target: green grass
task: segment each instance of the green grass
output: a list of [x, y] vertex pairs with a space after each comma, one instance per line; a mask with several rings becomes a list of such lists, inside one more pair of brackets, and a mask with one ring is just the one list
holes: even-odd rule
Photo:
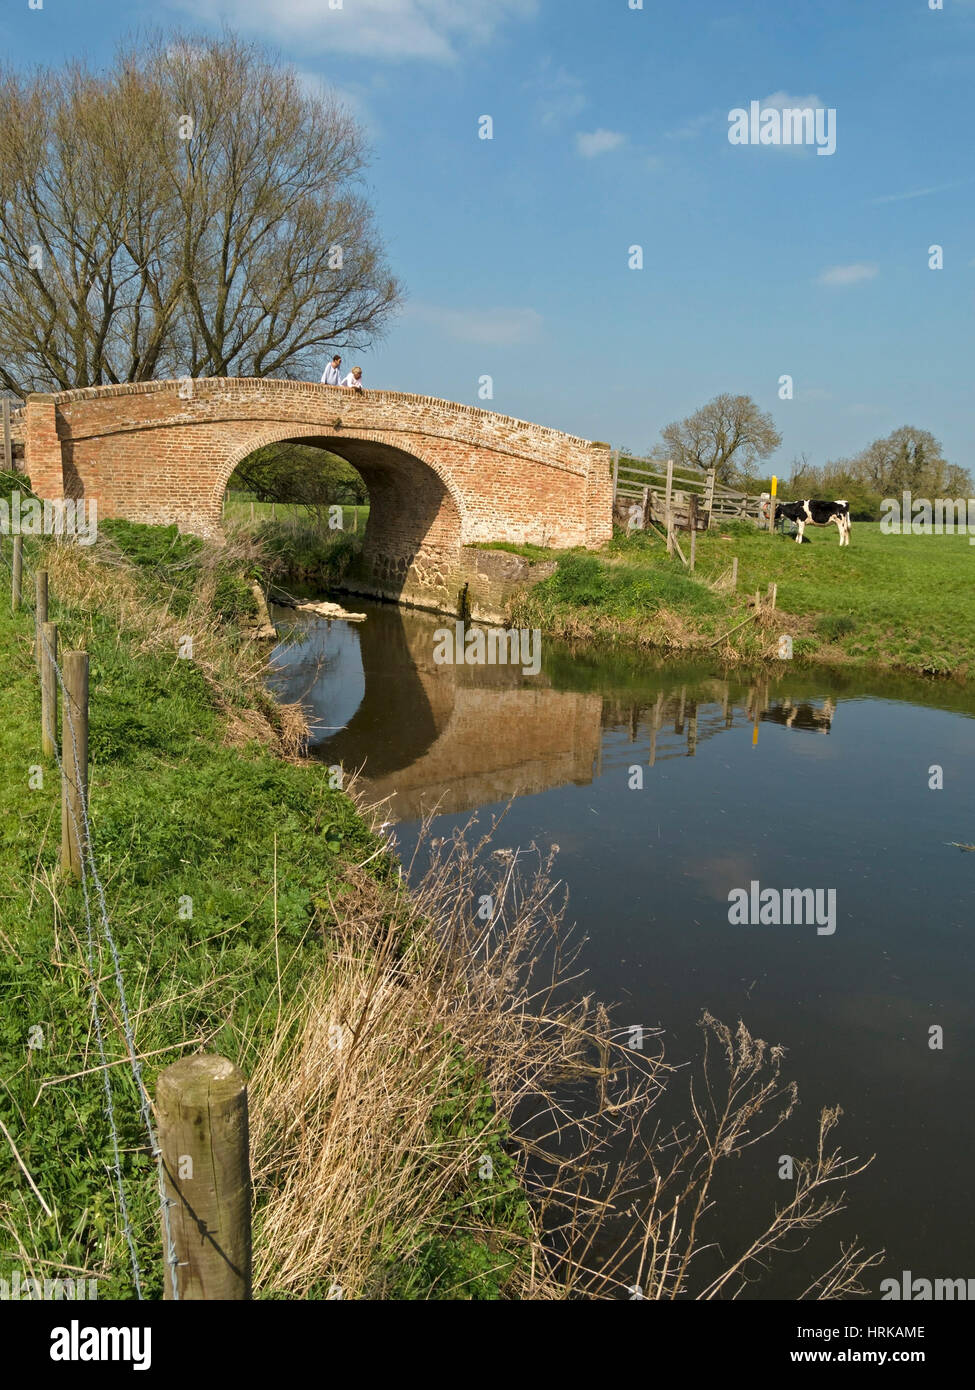
[[698, 551], [705, 565], [719, 563], [718, 548], [739, 556], [739, 587], [747, 592], [776, 581], [778, 608], [805, 620], [811, 630], [809, 653], [847, 660], [938, 675], [975, 673], [975, 553], [966, 535], [884, 535], [878, 523], [854, 523], [849, 547], [839, 547], [834, 528], [806, 532], [812, 544], [797, 545], [793, 540], [755, 533], [728, 544], [707, 536]]
[[[159, 1069], [196, 1048], [231, 1056], [247, 1075], [269, 1040], [279, 986], [286, 1000], [322, 961], [331, 913], [354, 888], [344, 865], [369, 861], [379, 912], [396, 912], [399, 876], [349, 799], [317, 764], [286, 762], [259, 740], [227, 744], [225, 704], [247, 707], [246, 695], [216, 688], [193, 661], [146, 648], [100, 614], [52, 603], [63, 650], [84, 642], [90, 654], [90, 814], [98, 860], [149, 1094]], [[3, 870], [0, 921], [0, 1115], [52, 1216], [46, 1216], [0, 1134], [0, 1276], [31, 1265], [52, 1277], [77, 1269], [100, 1274], [99, 1298], [132, 1298], [133, 1287], [110, 1166], [111, 1144], [89, 1008], [83, 894], [57, 874], [60, 822], [58, 769], [39, 752], [39, 685], [31, 647], [33, 616], [0, 611], [0, 668], [4, 673], [3, 771], [0, 775], [0, 862]], [[148, 1298], [162, 1293], [157, 1194], [134, 1082], [126, 1059], [108, 949], [101, 944], [97, 969], [111, 1070], [126, 1192]], [[415, 1260], [396, 1267], [394, 1297], [499, 1297], [505, 1269], [475, 1237], [443, 1244], [438, 1227], [417, 1243]], [[180, 565], [197, 550], [162, 529], [119, 525], [113, 537], [137, 562], [146, 605], [172, 599], [194, 574]], [[442, 1125], [430, 1136], [430, 1155], [470, 1113], [483, 1121], [482, 1080], [464, 1071], [443, 1106]], [[499, 1189], [498, 1217], [515, 1232], [524, 1224], [524, 1197], [508, 1183]], [[503, 1126], [485, 1142], [503, 1166]], [[444, 1192], [446, 1228], [461, 1193]]]
[[[746, 602], [758, 589], [764, 596], [771, 581], [777, 585], [776, 633], [791, 634], [797, 659], [847, 663], [964, 678], [975, 669], [975, 557], [965, 535], [895, 536], [882, 534], [879, 523], [854, 524], [850, 546], [840, 548], [835, 529], [808, 530], [809, 545], [742, 525], [697, 536], [695, 573], [692, 577], [677, 558], [667, 557], [663, 539], [656, 533], [617, 534], [600, 553], [543, 551], [532, 546], [530, 559], [557, 559], [558, 572], [532, 587], [516, 606], [512, 617], [539, 624], [554, 634], [684, 650], [705, 649], [711, 640], [748, 615]], [[748, 624], [730, 639], [743, 658], [761, 654], [755, 625]], [[738, 559], [738, 593], [715, 592], [706, 585], [728, 571], [734, 556]], [[678, 534], [686, 554], [689, 537]], [[522, 554], [529, 548], [504, 546]]]
[[[156, 1069], [179, 1056], [187, 1039], [235, 1057], [246, 1070], [268, 1027], [260, 1011], [276, 987], [272, 877], [273, 833], [277, 833], [279, 949], [289, 989], [318, 949], [310, 924], [317, 899], [343, 889], [338, 861], [320, 828], [332, 825], [342, 852], [364, 858], [376, 846], [351, 805], [318, 771], [285, 763], [255, 743], [244, 749], [225, 747], [211, 691], [192, 662], [139, 655], [98, 625], [91, 649], [91, 819], [131, 1006], [137, 1011], [137, 1045], [146, 1054], [169, 1048], [146, 1064], [150, 1092]], [[58, 776], [39, 754], [39, 701], [27, 616], [0, 619], [0, 661], [5, 674], [4, 769], [0, 792], [4, 876], [0, 1112], [54, 1217], [46, 1219], [8, 1155], [0, 1169], [0, 1198], [21, 1228], [30, 1223], [38, 1258], [108, 1272], [100, 1297], [133, 1296], [106, 1163], [111, 1148], [98, 1075], [57, 1083], [57, 1078], [97, 1066], [80, 954], [73, 939], [85, 922], [80, 890], [61, 886], [58, 914], [34, 880], [35, 865], [54, 873], [60, 829]], [[125, 1182], [150, 1297], [161, 1293], [153, 1175], [140, 1126], [135, 1086], [127, 1066], [113, 1067]], [[72, 614], [57, 612], [63, 639], [71, 642]], [[44, 1046], [27, 1051], [26, 1042], [33, 1026], [40, 1026]], [[28, 789], [29, 768], [43, 768], [43, 787]], [[114, 1028], [109, 1041], [110, 1061], [124, 1055]], [[107, 1012], [116, 1001], [106, 980]], [[192, 919], [179, 912], [192, 899]]]
[[268, 518], [258, 526], [255, 533], [266, 558], [265, 576], [273, 582], [284, 585], [295, 584], [325, 590], [340, 582], [359, 557], [362, 545], [362, 533], [355, 534], [349, 530], [323, 530], [312, 523], [291, 526]]
[[[299, 526], [308, 525], [311, 514], [304, 504], [279, 502], [275, 503], [254, 500], [246, 493], [227, 493], [224, 506], [224, 519], [232, 521], [247, 522], [253, 517], [256, 522], [275, 520], [282, 523], [293, 523]], [[352, 530], [356, 519], [358, 532], [363, 532], [370, 508], [368, 504], [358, 505], [342, 505], [343, 530]]]

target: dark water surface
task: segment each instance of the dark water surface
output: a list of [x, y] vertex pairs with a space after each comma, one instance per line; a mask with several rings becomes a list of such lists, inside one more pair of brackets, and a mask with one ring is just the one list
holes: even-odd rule
[[[776, 1152], [810, 1152], [821, 1107], [839, 1102], [844, 1112], [837, 1140], [845, 1152], [878, 1158], [850, 1187], [848, 1209], [831, 1220], [829, 1252], [856, 1234], [868, 1249], [887, 1248], [882, 1265], [865, 1276], [875, 1298], [885, 1277], [975, 1278], [971, 1171], [975, 1118], [972, 1100], [975, 858], [948, 843], [975, 841], [975, 696], [954, 686], [783, 668], [764, 680], [630, 656], [577, 654], [546, 640], [539, 676], [505, 668], [436, 665], [433, 634], [450, 620], [356, 600], [365, 624], [309, 620], [300, 644], [280, 643], [275, 653], [282, 696], [302, 699], [320, 724], [316, 755], [363, 771], [368, 791], [389, 800], [399, 849], [408, 858], [423, 813], [439, 803], [435, 834], [447, 834], [476, 810], [499, 812], [514, 798], [500, 831], [500, 846], [559, 845], [557, 872], [569, 889], [569, 915], [589, 938], [583, 952], [587, 990], [616, 1005], [616, 1021], [664, 1028], [668, 1059], [689, 1061], [699, 1050], [698, 1020], [703, 1009], [788, 1048], [786, 1074], [799, 1083], [801, 1106]], [[728, 894], [755, 881], [763, 887], [835, 890], [835, 932], [802, 925], [731, 925]], [[788, 1191], [769, 1168], [774, 1156], [763, 1156], [759, 1200], [743, 1196], [722, 1214], [730, 1250], [754, 1234], [756, 1218]], [[808, 1252], [788, 1257], [799, 1274], [819, 1272], [825, 1262]], [[943, 790], [928, 787], [933, 765], [943, 768]], [[756, 1296], [792, 1293], [773, 1279]], [[929, 1047], [929, 1028], [943, 1028], [943, 1049]], [[736, 1160], [744, 1194], [751, 1157]]]

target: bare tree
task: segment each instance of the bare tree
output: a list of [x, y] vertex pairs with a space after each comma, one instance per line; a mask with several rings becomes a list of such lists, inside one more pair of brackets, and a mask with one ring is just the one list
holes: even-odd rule
[[807, 452], [803, 451], [793, 459], [790, 469], [789, 486], [791, 495], [796, 496], [809, 480], [815, 478], [815, 470], [810, 463]]
[[358, 125], [332, 96], [307, 91], [296, 72], [232, 35], [194, 39], [179, 33], [120, 51], [112, 70], [97, 75], [78, 63], [25, 76], [7, 67], [0, 77], [0, 384], [18, 392], [144, 380], [167, 375], [311, 375], [326, 346], [358, 348], [379, 336], [400, 299], [361, 182], [368, 154]]
[[668, 455], [677, 463], [707, 469], [714, 467], [719, 481], [733, 481], [751, 476], [758, 462], [768, 457], [782, 442], [771, 416], [760, 411], [756, 403], [748, 396], [734, 396], [726, 393], [718, 396], [683, 421], [670, 424], [662, 432], [662, 438]]

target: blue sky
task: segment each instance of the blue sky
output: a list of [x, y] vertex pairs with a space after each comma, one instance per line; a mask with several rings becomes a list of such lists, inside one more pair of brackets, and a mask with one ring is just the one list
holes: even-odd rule
[[[975, 360], [975, 158], [975, 0], [857, 0], [643, 0], [491, 0], [341, 0], [212, 0], [45, 0], [41, 10], [10, 0], [0, 21], [0, 46], [14, 64], [57, 62], [72, 54], [107, 63], [117, 41], [141, 26], [232, 27], [270, 43], [309, 80], [337, 87], [367, 128], [375, 151], [367, 180], [393, 268], [408, 289], [408, 302], [383, 343], [361, 356], [365, 383], [466, 401], [643, 452], [657, 441], [660, 429], [721, 391], [749, 394], [773, 414], [784, 441], [773, 462], [783, 475], [801, 451], [815, 464], [850, 453], [905, 423], [933, 430], [952, 462], [975, 466], [971, 403]], [[751, 103], [835, 107], [837, 151], [729, 144], [728, 111]], [[930, 245], [944, 246], [944, 269], [928, 269]], [[781, 375], [794, 377], [795, 399], [778, 399]], [[478, 381], [492, 376], [494, 401], [478, 401]], [[493, 140], [477, 138], [482, 115], [493, 118]], [[632, 245], [643, 247], [643, 270], [627, 267]]]

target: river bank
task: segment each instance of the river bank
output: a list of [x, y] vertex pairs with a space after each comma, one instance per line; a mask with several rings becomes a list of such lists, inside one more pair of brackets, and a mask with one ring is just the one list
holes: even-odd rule
[[[813, 542], [799, 546], [781, 534], [768, 535], [744, 523], [697, 535], [695, 572], [692, 576], [677, 558], [668, 557], [661, 536], [619, 533], [599, 555], [574, 554], [561, 561], [556, 575], [527, 590], [511, 614], [515, 624], [536, 624], [551, 634], [571, 638], [593, 638], [678, 653], [709, 653], [734, 662], [797, 662], [966, 679], [975, 668], [975, 601], [968, 578], [969, 545], [967, 535], [903, 536], [883, 535], [878, 524], [855, 524], [851, 547], [838, 547], [833, 530], [812, 532]], [[737, 560], [736, 589], [731, 589], [731, 573]], [[775, 586], [774, 610], [770, 602], [771, 585]], [[687, 552], [687, 535], [678, 538]]]
[[[796, 663], [903, 673], [966, 681], [975, 669], [975, 595], [968, 580], [969, 546], [966, 535], [882, 535], [879, 524], [854, 524], [851, 546], [838, 547], [833, 529], [811, 531], [812, 542], [801, 546], [779, 534], [760, 533], [749, 524], [735, 523], [696, 537], [696, 571], [690, 573], [656, 533], [618, 533], [598, 552], [549, 550], [534, 546], [492, 545], [544, 565], [546, 577], [526, 584], [509, 605], [506, 620], [514, 626], [540, 629], [549, 637], [684, 657], [703, 655], [731, 664], [778, 665], [785, 659]], [[339, 591], [360, 543], [358, 535], [317, 535], [311, 528], [277, 527], [265, 522], [258, 533], [273, 559], [276, 578]]]
[[[95, 854], [148, 1094], [161, 1067], [194, 1050], [232, 1057], [249, 1078], [255, 1216], [255, 1297], [434, 1298], [556, 1297], [512, 1149], [508, 1117], [520, 1084], [544, 1084], [551, 1056], [498, 998], [497, 975], [519, 974], [518, 949], [531, 954], [532, 925], [524, 920], [518, 942], [483, 953], [478, 969], [446, 961], [427, 924], [445, 889], [435, 876], [420, 893], [407, 894], [381, 831], [335, 776], [301, 757], [305, 724], [298, 708], [277, 705], [265, 689], [266, 650], [246, 637], [254, 606], [247, 579], [255, 557], [240, 545], [217, 550], [165, 529], [107, 524], [92, 550], [34, 541], [25, 544], [25, 594], [32, 592], [31, 570], [46, 567], [62, 650], [88, 650], [91, 694], [90, 813]], [[0, 947], [2, 1119], [21, 1163], [4, 1163], [0, 1180], [0, 1244], [21, 1278], [85, 1275], [103, 1299], [135, 1296], [122, 1195], [146, 1298], [163, 1293], [157, 1192], [126, 1048], [109, 942], [98, 940], [94, 973], [88, 969], [85, 922], [93, 900], [57, 872], [59, 775], [41, 755], [32, 615], [26, 607], [0, 621], [0, 658], [5, 674], [5, 773], [0, 783], [6, 892]], [[120, 1154], [120, 1191], [112, 1178], [112, 1137], [88, 998], [92, 979], [102, 1017]]]

